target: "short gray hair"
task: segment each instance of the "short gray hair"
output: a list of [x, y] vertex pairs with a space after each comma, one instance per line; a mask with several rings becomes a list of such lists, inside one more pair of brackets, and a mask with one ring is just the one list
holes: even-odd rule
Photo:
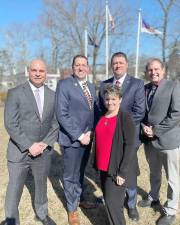
[[113, 84], [106, 84], [104, 88], [103, 95], [105, 98], [105, 95], [111, 95], [118, 96], [120, 99], [122, 96], [122, 92], [121, 87], [120, 89], [117, 85]]

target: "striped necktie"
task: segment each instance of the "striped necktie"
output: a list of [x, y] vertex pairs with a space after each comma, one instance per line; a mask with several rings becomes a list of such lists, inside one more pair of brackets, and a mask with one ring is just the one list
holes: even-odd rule
[[89, 91], [88, 87], [87, 82], [83, 82], [82, 85], [82, 89], [84, 94], [86, 98], [90, 109], [92, 109], [92, 97]]

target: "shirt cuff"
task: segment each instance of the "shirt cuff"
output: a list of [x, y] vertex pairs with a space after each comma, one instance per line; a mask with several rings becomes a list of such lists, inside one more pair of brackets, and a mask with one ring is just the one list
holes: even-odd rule
[[83, 138], [84, 136], [84, 132], [83, 135], [82, 133], [78, 139], [80, 142]]

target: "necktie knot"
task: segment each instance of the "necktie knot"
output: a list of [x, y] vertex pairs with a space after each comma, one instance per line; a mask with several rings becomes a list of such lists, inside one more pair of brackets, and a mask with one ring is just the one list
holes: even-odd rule
[[37, 94], [39, 94], [40, 90], [39, 92], [39, 89], [36, 89], [34, 92]]
[[117, 80], [116, 79], [115, 85], [118, 85], [116, 86], [121, 87], [121, 82]]
[[87, 82], [86, 81], [82, 83], [83, 89], [85, 87], [86, 89], [87, 85]]

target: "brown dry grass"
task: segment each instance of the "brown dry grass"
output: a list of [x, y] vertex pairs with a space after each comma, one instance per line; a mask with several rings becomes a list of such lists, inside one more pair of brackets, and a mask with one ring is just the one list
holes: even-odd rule
[[[64, 206], [65, 204], [62, 186], [60, 181], [62, 177], [62, 158], [61, 153], [56, 144], [56, 150], [53, 156], [53, 160], [52, 167], [48, 182], [49, 214], [54, 221], [58, 225], [67, 225], [67, 216], [66, 211]], [[1, 148], [0, 167], [0, 222], [4, 219], [4, 208], [5, 193], [8, 180], [8, 175], [6, 163], [6, 152], [8, 137], [3, 125], [3, 108], [0, 108], [0, 144]], [[19, 208], [20, 212], [21, 225], [40, 225], [41, 223], [34, 221], [34, 213], [31, 201], [33, 197], [33, 183], [31, 175], [28, 180], [24, 189]], [[81, 221], [81, 225], [108, 225], [106, 214], [103, 206], [101, 205], [96, 209], [88, 210], [84, 210], [78, 209]], [[149, 172], [146, 161], [144, 157], [143, 149], [139, 149], [139, 159], [141, 171], [141, 174], [138, 179], [139, 191], [138, 200], [140, 200], [145, 193], [149, 190]], [[97, 196], [101, 196], [101, 192], [98, 186], [99, 186], [98, 174], [93, 170], [90, 163], [89, 164], [87, 170], [87, 174], [85, 182], [86, 186], [86, 194], [89, 199], [92, 200]], [[131, 225], [135, 224], [142, 225], [154, 225], [159, 216], [158, 212], [155, 213], [151, 208], [144, 209], [138, 208], [140, 215], [140, 219], [138, 223], [132, 222], [127, 218], [127, 213], [125, 208], [125, 215], [127, 219], [127, 225]], [[166, 181], [163, 175], [163, 180], [161, 190], [161, 202], [165, 202], [166, 185]], [[180, 211], [178, 211], [176, 222], [175, 221], [174, 225], [180, 225]]]

